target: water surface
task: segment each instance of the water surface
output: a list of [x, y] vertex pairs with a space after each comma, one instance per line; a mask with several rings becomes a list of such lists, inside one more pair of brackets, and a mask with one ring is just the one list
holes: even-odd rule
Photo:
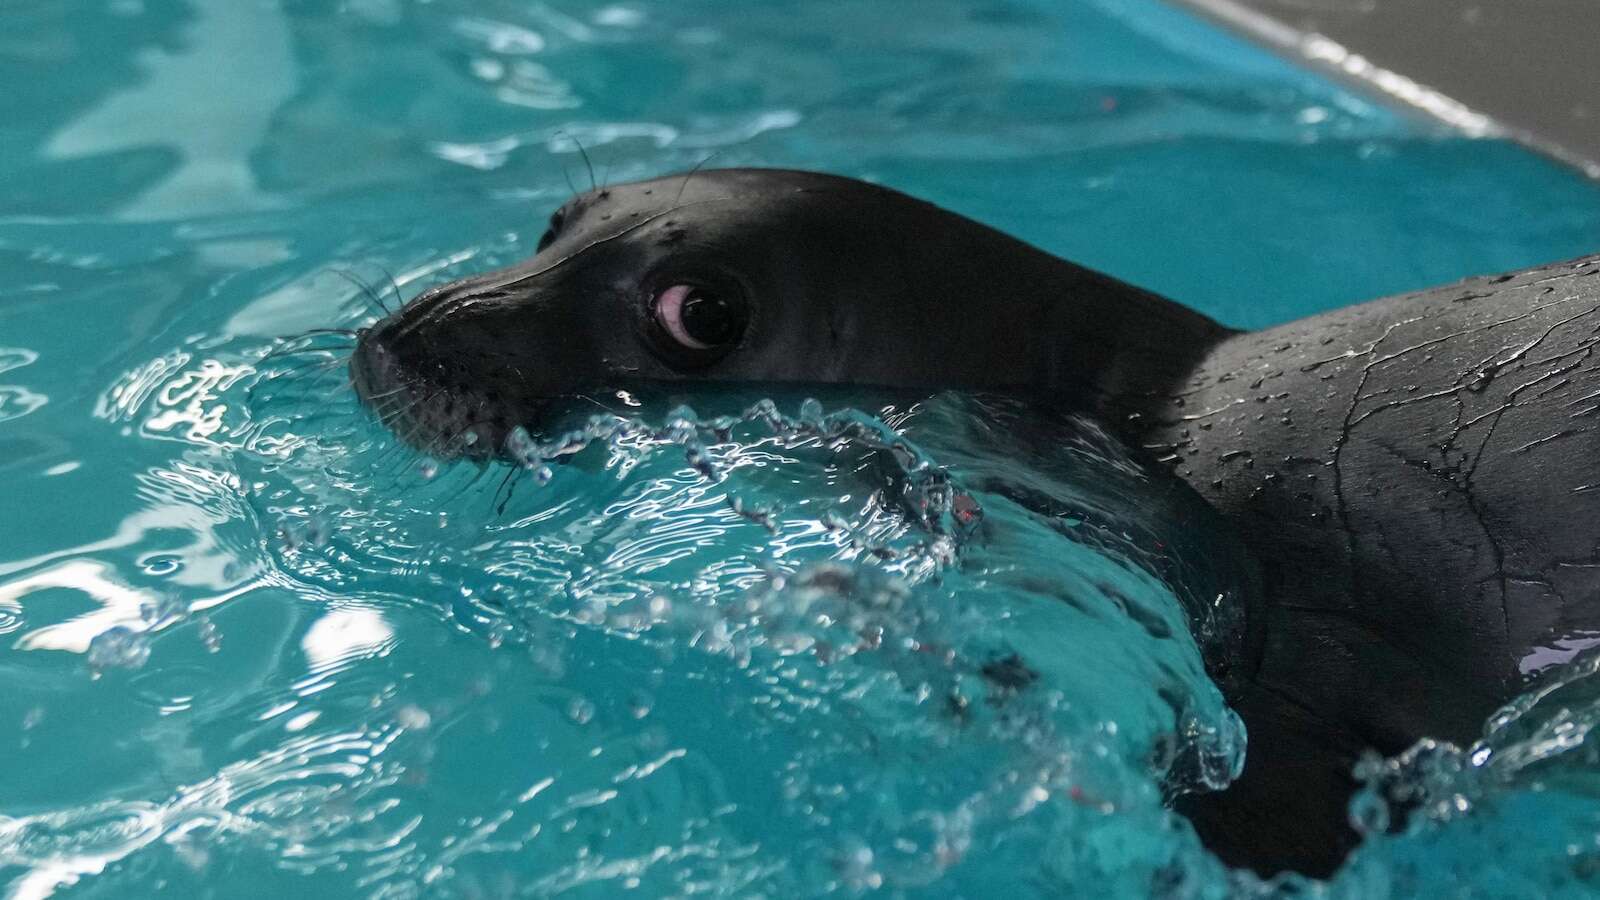
[[[1229, 777], [1242, 737], [1215, 684], [1240, 586], [1232, 538], [1086, 421], [1038, 422], [995, 397], [774, 396], [781, 419], [701, 428], [763, 397], [691, 397], [697, 416], [663, 409], [544, 470], [428, 465], [365, 419], [342, 383], [337, 342], [285, 337], [365, 321], [374, 310], [338, 269], [402, 294], [529, 254], [552, 208], [592, 177], [613, 182], [710, 164], [802, 166], [873, 179], [926, 197], [1243, 326], [1261, 326], [1371, 296], [1587, 252], [1600, 245], [1600, 187], [1508, 144], [1465, 139], [1381, 109], [1153, 2], [928, 2], [910, 17], [895, 3], [197, 2], [27, 2], [0, 38], [0, 546], [0, 734], [12, 735], [0, 779], [0, 876], [13, 896], [462, 896], [669, 894], [1210, 895], [1279, 890], [1217, 864], [1162, 799]], [[1562, 687], [1490, 723], [1486, 745], [1368, 766], [1376, 787], [1357, 812], [1379, 825], [1396, 785], [1427, 786], [1411, 834], [1372, 840], [1327, 892], [1403, 896], [1465, 884], [1579, 894], [1592, 882], [1600, 806], [1592, 797], [1592, 679], [1580, 661]]]

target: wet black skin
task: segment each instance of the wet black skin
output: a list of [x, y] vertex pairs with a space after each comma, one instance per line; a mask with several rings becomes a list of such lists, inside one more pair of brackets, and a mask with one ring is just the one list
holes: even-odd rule
[[[1423, 735], [1470, 742], [1487, 716], [1600, 626], [1600, 374], [1600, 256], [1370, 302], [1259, 332], [1237, 333], [1163, 298], [1049, 255], [982, 225], [886, 189], [832, 176], [775, 170], [721, 170], [614, 187], [578, 196], [557, 212], [543, 248], [524, 264], [432, 290], [363, 334], [352, 368], [361, 396], [411, 442], [441, 455], [492, 455], [513, 423], [537, 427], [561, 410], [608, 398], [619, 388], [645, 392], [685, 381], [842, 383], [1009, 391], [1096, 414], [1132, 447], [1164, 462], [1239, 531], [1260, 565], [1262, 588], [1228, 692], [1251, 732], [1245, 775], [1230, 790], [1179, 802], [1213, 850], [1232, 863], [1326, 874], [1355, 840], [1344, 821], [1351, 763], [1364, 747], [1394, 754]], [[685, 350], [657, 321], [657, 296], [679, 284], [732, 318], [705, 331], [735, 336], [711, 350]]]

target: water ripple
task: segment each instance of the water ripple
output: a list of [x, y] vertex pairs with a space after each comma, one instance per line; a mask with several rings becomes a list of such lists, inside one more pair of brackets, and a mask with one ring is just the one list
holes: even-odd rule
[[[483, 170], [497, 169], [507, 164], [515, 153], [525, 148], [537, 148], [556, 153], [574, 153], [579, 145], [590, 150], [620, 142], [641, 140], [661, 149], [672, 147], [695, 150], [708, 150], [740, 144], [767, 132], [796, 128], [804, 119], [798, 110], [781, 108], [734, 117], [701, 117], [688, 129], [662, 122], [595, 122], [571, 121], [552, 128], [511, 134], [487, 140], [471, 142], [434, 142], [430, 148], [441, 159]], [[535, 89], [511, 88], [517, 101], [528, 105], [569, 104], [562, 87], [552, 84]]]
[[32, 364], [39, 358], [37, 353], [28, 349], [0, 347], [0, 373]]
[[19, 386], [0, 386], [0, 422], [18, 418], [33, 412], [45, 405], [49, 401], [46, 396]]
[[47, 897], [164, 838], [171, 843], [212, 843], [226, 836], [253, 842], [280, 842], [297, 847], [296, 855], [314, 864], [331, 862], [344, 853], [367, 852], [397, 843], [419, 823], [415, 816], [341, 814], [350, 801], [392, 785], [395, 777], [381, 757], [402, 731], [397, 729], [309, 735], [295, 739], [256, 757], [227, 766], [209, 779], [177, 789], [163, 802], [114, 801], [67, 810], [16, 817], [0, 817], [0, 867], [20, 867], [29, 871], [12, 885], [13, 897]]

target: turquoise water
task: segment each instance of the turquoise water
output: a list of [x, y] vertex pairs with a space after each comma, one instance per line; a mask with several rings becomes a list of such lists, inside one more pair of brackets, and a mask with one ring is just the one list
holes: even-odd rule
[[335, 342], [294, 334], [364, 322], [371, 310], [337, 268], [405, 293], [530, 253], [547, 213], [590, 175], [615, 182], [710, 163], [804, 166], [889, 182], [1247, 327], [1381, 294], [1573, 255], [1600, 247], [1600, 187], [1506, 143], [1465, 139], [1373, 105], [1148, 1], [854, 3], [204, 2], [28, 2], [6, 8], [0, 52], [0, 735], [0, 880], [9, 896], [592, 896], [641, 895], [1211, 896], [1302, 891], [1346, 896], [1593, 893], [1600, 831], [1590, 730], [1600, 718], [1592, 659], [1486, 724], [1484, 743], [1370, 762], [1358, 819], [1380, 825], [1390, 799], [1421, 810], [1403, 834], [1371, 838], [1332, 883], [1261, 882], [1209, 858], [1163, 797], [1227, 782], [1245, 737], [1218, 692], [1240, 591], [1233, 538], [1084, 420], [1039, 424], [997, 397], [773, 396], [778, 413], [713, 428], [763, 396], [686, 397], [698, 412], [645, 410], [641, 427], [595, 438], [549, 471], [429, 465], [366, 420], [343, 384]]

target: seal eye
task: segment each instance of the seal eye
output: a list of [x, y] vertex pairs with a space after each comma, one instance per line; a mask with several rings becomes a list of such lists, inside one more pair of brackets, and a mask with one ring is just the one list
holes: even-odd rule
[[654, 316], [658, 325], [681, 347], [702, 351], [730, 345], [739, 338], [743, 328], [743, 318], [737, 306], [700, 288], [687, 285], [674, 285], [658, 294], [653, 305]]

